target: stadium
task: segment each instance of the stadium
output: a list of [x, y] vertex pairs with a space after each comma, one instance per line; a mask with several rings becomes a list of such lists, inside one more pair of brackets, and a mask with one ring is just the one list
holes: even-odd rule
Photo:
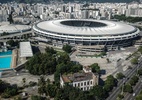
[[53, 42], [51, 43], [55, 46], [61, 46], [65, 44], [69, 44], [73, 46], [78, 47], [79, 50], [84, 51], [91, 50], [91, 52], [96, 51], [102, 51], [105, 47], [108, 51], [110, 50], [114, 50], [118, 49], [122, 47], [125, 47], [133, 45], [135, 40], [138, 38], [139, 38], [139, 29], [133, 26], [118, 22], [103, 20], [84, 19], [62, 19], [60, 20], [52, 20], [39, 22], [34, 25], [33, 28], [35, 35], [48, 41]]

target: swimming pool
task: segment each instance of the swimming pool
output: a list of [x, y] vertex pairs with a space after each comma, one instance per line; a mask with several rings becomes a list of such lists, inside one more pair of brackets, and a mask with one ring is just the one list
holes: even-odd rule
[[9, 69], [11, 68], [12, 55], [12, 51], [10, 50], [6, 52], [0, 52], [0, 70]]
[[0, 70], [3, 69], [9, 69], [11, 65], [11, 56], [7, 57], [1, 57], [0, 60]]
[[11, 55], [12, 55], [12, 51], [10, 50], [6, 51], [8, 52], [0, 52], [0, 56]]

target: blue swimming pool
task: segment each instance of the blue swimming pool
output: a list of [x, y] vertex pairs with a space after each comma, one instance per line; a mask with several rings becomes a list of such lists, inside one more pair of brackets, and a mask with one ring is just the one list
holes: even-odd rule
[[6, 51], [8, 52], [0, 52], [0, 56], [11, 55], [12, 55], [12, 51], [10, 50]]
[[12, 56], [12, 52], [13, 51], [9, 50], [6, 52], [0, 52], [0, 70], [6, 69], [10, 69], [11, 67]]
[[7, 57], [0, 57], [0, 70], [3, 69], [10, 69], [11, 63], [11, 56]]

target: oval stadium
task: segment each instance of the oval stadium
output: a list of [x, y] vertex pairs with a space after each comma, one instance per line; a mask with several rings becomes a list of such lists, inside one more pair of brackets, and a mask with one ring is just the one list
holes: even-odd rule
[[63, 19], [59, 20], [52, 20], [39, 22], [34, 25], [33, 28], [35, 35], [41, 38], [43, 38], [49, 41], [55, 46], [62, 46], [65, 44], [69, 44], [78, 48], [79, 49], [83, 51], [87, 50], [96, 51], [100, 51], [104, 49], [105, 47], [108, 51], [110, 50], [114, 50], [118, 49], [122, 47], [125, 47], [133, 45], [135, 39], [136, 40], [139, 36], [139, 29], [133, 26], [118, 22], [103, 20], [84, 19]]

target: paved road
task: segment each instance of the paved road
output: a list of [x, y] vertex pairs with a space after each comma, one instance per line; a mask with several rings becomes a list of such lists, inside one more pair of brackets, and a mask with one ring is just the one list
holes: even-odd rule
[[[142, 68], [142, 66], [140, 66], [142, 63], [142, 59], [140, 59], [139, 64], [139, 65], [131, 67], [134, 68], [130, 70], [125, 74], [126, 78], [125, 80], [121, 80], [118, 82], [118, 86], [111, 91], [114, 91], [110, 93], [110, 96], [105, 100], [116, 100], [116, 99], [118, 95], [121, 91], [121, 89], [120, 89], [123, 84], [128, 82], [133, 75], [134, 75], [137, 70], [137, 68], [140, 69], [138, 68]], [[129, 79], [128, 80], [128, 78], [129, 78]]]
[[[124, 100], [134, 100], [135, 99], [135, 95], [136, 97], [140, 92], [142, 88], [142, 83], [141, 79], [142, 81], [141, 77], [138, 82], [133, 88], [133, 93], [132, 94], [128, 93], [124, 96]], [[133, 96], [133, 94], [134, 94], [134, 95]]]

